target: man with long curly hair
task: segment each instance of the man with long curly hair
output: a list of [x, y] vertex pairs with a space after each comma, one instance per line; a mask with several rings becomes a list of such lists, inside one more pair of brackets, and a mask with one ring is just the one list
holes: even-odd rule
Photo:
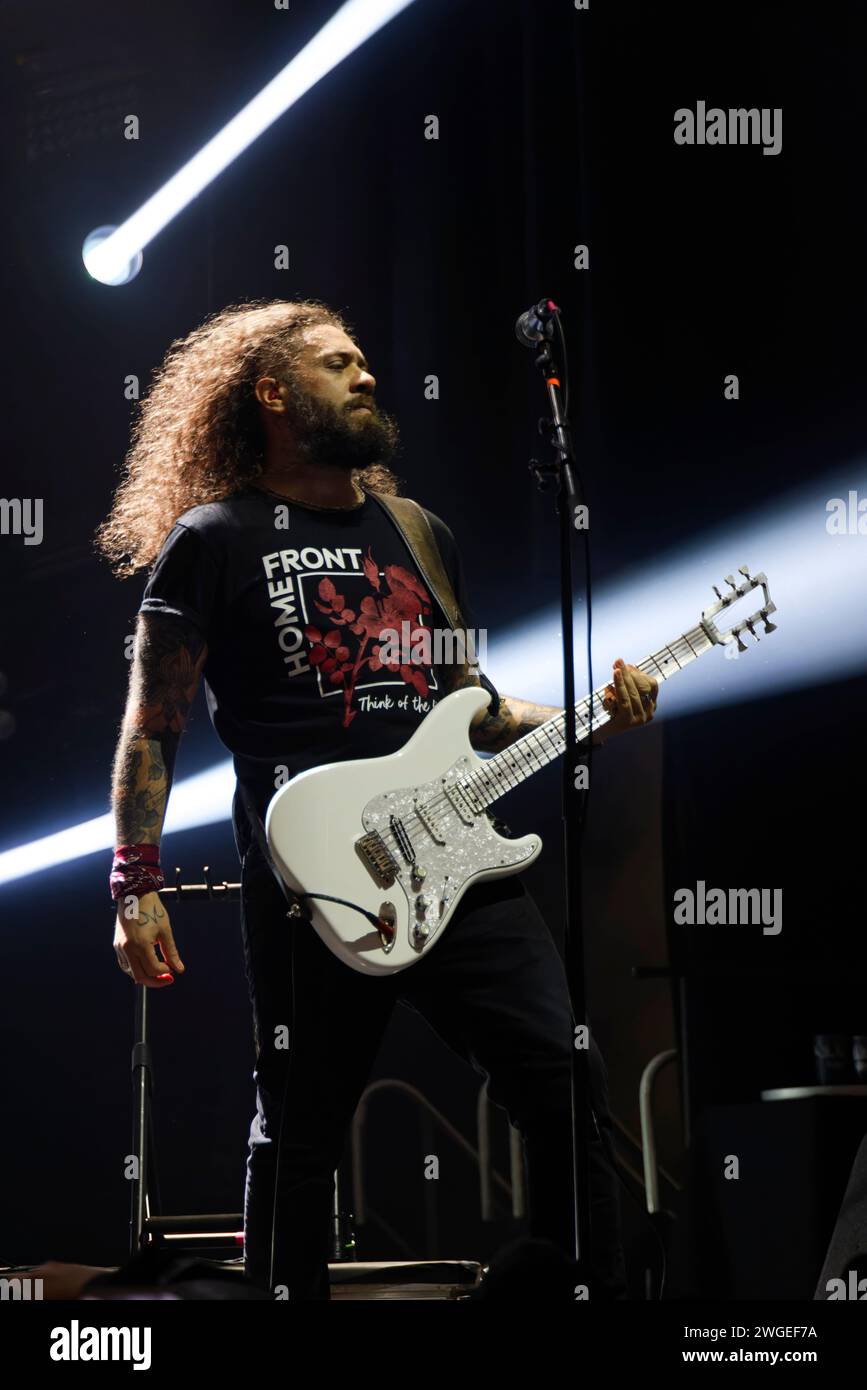
[[[377, 977], [359, 974], [335, 957], [307, 924], [293, 926], [265, 856], [260, 826], [270, 799], [286, 779], [318, 764], [394, 753], [437, 701], [462, 683], [483, 684], [492, 699], [470, 728], [476, 750], [499, 751], [559, 711], [499, 694], [477, 667], [436, 668], [396, 662], [376, 637], [395, 622], [447, 629], [448, 621], [417, 571], [410, 548], [379, 496], [396, 493], [397, 424], [376, 405], [374, 378], [344, 319], [318, 301], [276, 301], [232, 305], [171, 346], [139, 410], [124, 476], [97, 541], [121, 577], [150, 571], [139, 613], [128, 699], [113, 770], [116, 849], [110, 882], [118, 907], [114, 944], [118, 963], [138, 985], [163, 989], [185, 971], [162, 900], [159, 845], [180, 737], [201, 676], [214, 728], [233, 754], [238, 785], [232, 819], [242, 867], [242, 934], [253, 1017], [257, 1109], [250, 1131], [245, 1194], [245, 1263], [250, 1278], [293, 1299], [327, 1299], [332, 1180], [352, 1118], [396, 1001], [417, 1009], [451, 1048], [489, 1078], [489, 1092], [523, 1134], [527, 1156], [532, 1234], [571, 1250], [571, 1013], [565, 974], [552, 936], [517, 876], [476, 884], [469, 888], [435, 948], [408, 971]], [[593, 1131], [590, 1139], [593, 1292], [602, 1297], [626, 1296], [604, 1065], [594, 1043], [589, 1052]], [[648, 721], [654, 713], [657, 682], [619, 661], [607, 693], [605, 737]], [[468, 612], [462, 569], [453, 534], [439, 517], [425, 511], [461, 613]], [[129, 920], [123, 906], [133, 894], [139, 913]]]

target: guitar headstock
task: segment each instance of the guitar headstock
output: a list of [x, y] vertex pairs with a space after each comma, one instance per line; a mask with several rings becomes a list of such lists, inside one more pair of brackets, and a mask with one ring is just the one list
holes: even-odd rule
[[[760, 636], [755, 630], [755, 625], [761, 621], [764, 625], [764, 633], [775, 631], [776, 625], [769, 621], [769, 614], [776, 611], [776, 606], [771, 599], [765, 573], [750, 577], [747, 565], [741, 565], [738, 571], [745, 577], [740, 583], [736, 583], [733, 575], [726, 576], [724, 582], [731, 586], [731, 593], [722, 595], [716, 585], [712, 586], [718, 601], [703, 611], [700, 626], [714, 643], [725, 645], [734, 640], [739, 651], [748, 650], [740, 634], [746, 630], [758, 641]], [[713, 621], [714, 617], [753, 590], [761, 587], [763, 594], [763, 605], [748, 617], [740, 621], [722, 633]]]

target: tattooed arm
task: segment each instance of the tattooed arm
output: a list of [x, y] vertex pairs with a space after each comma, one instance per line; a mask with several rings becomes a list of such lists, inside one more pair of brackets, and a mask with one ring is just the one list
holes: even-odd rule
[[179, 618], [144, 614], [139, 617], [127, 704], [113, 768], [112, 804], [116, 821], [116, 844], [159, 844], [174, 767], [176, 752], [207, 653], [206, 643], [196, 628]]
[[[489, 708], [484, 708], [475, 715], [470, 726], [470, 744], [477, 751], [493, 753], [501, 751], [524, 735], [561, 712], [558, 707], [541, 705], [501, 695], [497, 714], [492, 713]], [[482, 686], [478, 676], [464, 669], [453, 668], [446, 678], [447, 693], [469, 686]]]
[[[115, 844], [159, 844], [172, 780], [176, 753], [207, 654], [207, 646], [197, 628], [174, 616], [141, 614], [139, 620], [126, 709], [113, 766], [112, 800], [116, 829]], [[131, 916], [119, 899], [114, 945], [119, 965], [138, 983], [159, 987], [173, 981], [166, 967], [183, 970], [164, 905], [155, 891], [142, 894]], [[159, 943], [165, 960], [158, 959], [154, 947]]]
[[[634, 667], [619, 660], [614, 666], [612, 683], [605, 687], [603, 703], [610, 716], [606, 724], [593, 731], [593, 746], [601, 746], [610, 736], [651, 721], [655, 712], [658, 683]], [[562, 712], [560, 707], [541, 705], [508, 696], [501, 696], [497, 714], [485, 708], [475, 716], [470, 727], [470, 743], [477, 751], [498, 752], [529, 732]], [[467, 676], [460, 679], [452, 688], [456, 689], [463, 685], [481, 685], [477, 676]], [[644, 704], [642, 697], [646, 695], [650, 703]]]
[[[496, 716], [485, 709], [476, 715], [470, 726], [470, 743], [478, 751], [497, 752], [507, 747], [521, 737], [562, 712], [561, 707], [541, 705], [509, 696], [500, 696], [499, 708]], [[597, 745], [603, 741], [597, 730], [592, 741]], [[481, 684], [476, 677], [463, 683], [475, 685]]]

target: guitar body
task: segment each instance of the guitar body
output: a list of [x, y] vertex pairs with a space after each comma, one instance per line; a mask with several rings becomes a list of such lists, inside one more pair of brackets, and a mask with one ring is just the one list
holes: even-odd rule
[[[509, 840], [495, 831], [484, 811], [475, 810], [456, 784], [484, 762], [471, 747], [468, 730], [475, 713], [488, 705], [490, 696], [477, 686], [459, 690], [437, 703], [402, 749], [389, 756], [324, 765], [302, 773], [274, 794], [266, 815], [266, 834], [275, 864], [289, 887], [299, 893], [328, 895], [343, 902], [308, 898], [313, 926], [326, 945], [351, 968], [372, 975], [388, 974], [410, 967], [436, 944], [467, 888], [475, 882], [517, 873], [536, 859], [543, 843], [536, 834]], [[386, 924], [385, 931], [375, 926], [351, 905], [362, 907]]]
[[[354, 970], [373, 975], [390, 974], [413, 965], [438, 941], [468, 886], [478, 881], [517, 873], [538, 858], [542, 840], [532, 834], [511, 841], [495, 832], [484, 807], [565, 752], [566, 736], [562, 712], [527, 733], [487, 761], [476, 756], [468, 732], [474, 715], [489, 704], [488, 692], [477, 686], [458, 690], [435, 705], [403, 748], [391, 756], [319, 766], [297, 776], [273, 796], [266, 815], [266, 834], [275, 865], [290, 889], [307, 896], [314, 928], [330, 950]], [[665, 681], [713, 647], [735, 642], [739, 650], [747, 650], [741, 634], [748, 631], [757, 642], [756, 623], [763, 623], [765, 633], [776, 630], [768, 615], [776, 611], [763, 572], [751, 577], [747, 565], [741, 565], [742, 583], [729, 574], [724, 581], [732, 590], [705, 609], [699, 623], [638, 664], [658, 682]], [[604, 687], [576, 705], [576, 727], [584, 738], [606, 724], [610, 714], [602, 711]], [[721, 633], [713, 619], [759, 586], [765, 601], [755, 612]]]

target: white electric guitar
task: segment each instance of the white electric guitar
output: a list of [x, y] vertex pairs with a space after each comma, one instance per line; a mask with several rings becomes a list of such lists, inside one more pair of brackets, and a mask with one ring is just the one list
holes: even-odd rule
[[[379, 975], [400, 971], [414, 964], [437, 942], [467, 888], [475, 882], [521, 872], [538, 857], [543, 843], [535, 833], [511, 840], [495, 831], [485, 809], [565, 751], [564, 718], [562, 712], [490, 758], [479, 757], [469, 742], [469, 726], [475, 714], [489, 703], [489, 696], [481, 687], [466, 687], [439, 701], [400, 751], [390, 756], [323, 765], [300, 774], [275, 793], [266, 812], [266, 833], [274, 863], [288, 886], [307, 901], [315, 930], [330, 949], [349, 966], [361, 972]], [[765, 633], [775, 630], [768, 615], [775, 610], [764, 573], [751, 578], [745, 565], [741, 584], [726, 576], [731, 591], [705, 610], [698, 624], [638, 664], [661, 683], [717, 644], [736, 642], [740, 651], [747, 650], [739, 635], [762, 621]], [[712, 617], [761, 585], [764, 606], [721, 634]], [[589, 697], [575, 707], [578, 739], [590, 734]], [[609, 722], [601, 687], [593, 696], [593, 731]]]

